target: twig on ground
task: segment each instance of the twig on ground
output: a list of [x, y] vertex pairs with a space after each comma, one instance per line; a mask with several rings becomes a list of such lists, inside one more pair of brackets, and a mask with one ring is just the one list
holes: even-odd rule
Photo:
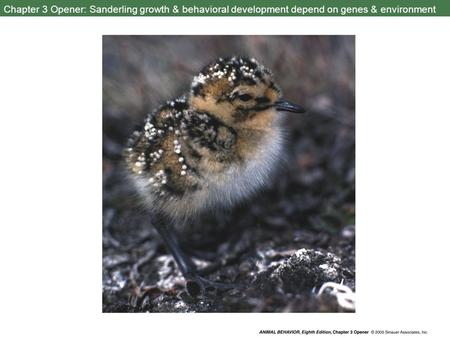
[[136, 263], [134, 264], [133, 265], [130, 271], [129, 276], [130, 282], [133, 288], [133, 292], [139, 297], [142, 293], [142, 288], [138, 285], [137, 280], [139, 276], [139, 268], [147, 263], [154, 257], [156, 250], [157, 249], [151, 249], [142, 257], [138, 259]]

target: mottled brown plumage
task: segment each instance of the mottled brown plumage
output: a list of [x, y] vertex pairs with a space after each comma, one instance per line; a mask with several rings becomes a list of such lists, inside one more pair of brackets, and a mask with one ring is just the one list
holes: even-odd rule
[[[283, 150], [283, 134], [280, 110], [301, 112], [301, 108], [280, 100], [281, 92], [275, 83], [271, 72], [253, 59], [239, 58], [218, 59], [206, 67], [193, 80], [190, 92], [184, 96], [167, 102], [148, 116], [142, 129], [134, 134], [125, 153], [126, 164], [133, 182], [142, 198], [144, 205], [174, 225], [184, 224], [203, 211], [223, 206], [230, 207], [240, 200], [247, 197], [267, 182]], [[183, 257], [179, 258], [174, 254], [179, 264]]]

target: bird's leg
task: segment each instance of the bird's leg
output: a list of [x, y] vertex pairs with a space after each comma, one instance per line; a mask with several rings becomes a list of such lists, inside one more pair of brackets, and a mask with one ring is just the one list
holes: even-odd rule
[[189, 257], [183, 252], [177, 239], [174, 233], [168, 229], [166, 225], [160, 222], [155, 222], [154, 226], [162, 238], [167, 248], [173, 256], [183, 276], [187, 279], [197, 273], [197, 269], [195, 265]]
[[229, 289], [241, 287], [241, 285], [229, 283], [224, 283], [211, 281], [199, 275], [196, 265], [193, 262], [182, 250], [178, 241], [173, 231], [170, 231], [166, 225], [161, 220], [153, 223], [155, 228], [161, 236], [167, 248], [173, 256], [181, 272], [186, 280], [186, 287], [191, 290], [195, 289], [195, 283], [199, 287], [202, 292], [208, 287], [218, 289]]

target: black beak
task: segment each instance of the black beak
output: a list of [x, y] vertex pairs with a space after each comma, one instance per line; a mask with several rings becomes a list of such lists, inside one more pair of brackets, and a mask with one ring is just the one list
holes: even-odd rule
[[307, 111], [302, 107], [300, 106], [289, 102], [284, 100], [280, 100], [275, 102], [275, 106], [278, 111], [284, 111], [296, 113], [304, 113]]

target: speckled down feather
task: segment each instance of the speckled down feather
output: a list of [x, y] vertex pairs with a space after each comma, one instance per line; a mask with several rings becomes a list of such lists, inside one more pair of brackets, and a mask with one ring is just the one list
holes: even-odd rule
[[145, 206], [178, 222], [186, 220], [206, 210], [218, 207], [229, 207], [252, 194], [267, 182], [281, 155], [283, 146], [283, 133], [280, 116], [276, 111], [274, 104], [281, 94], [269, 71], [253, 59], [238, 58], [220, 59], [207, 66], [193, 80], [190, 92], [184, 96], [168, 101], [146, 117], [142, 130], [134, 133], [125, 152], [125, 157], [130, 176], [140, 195]]

